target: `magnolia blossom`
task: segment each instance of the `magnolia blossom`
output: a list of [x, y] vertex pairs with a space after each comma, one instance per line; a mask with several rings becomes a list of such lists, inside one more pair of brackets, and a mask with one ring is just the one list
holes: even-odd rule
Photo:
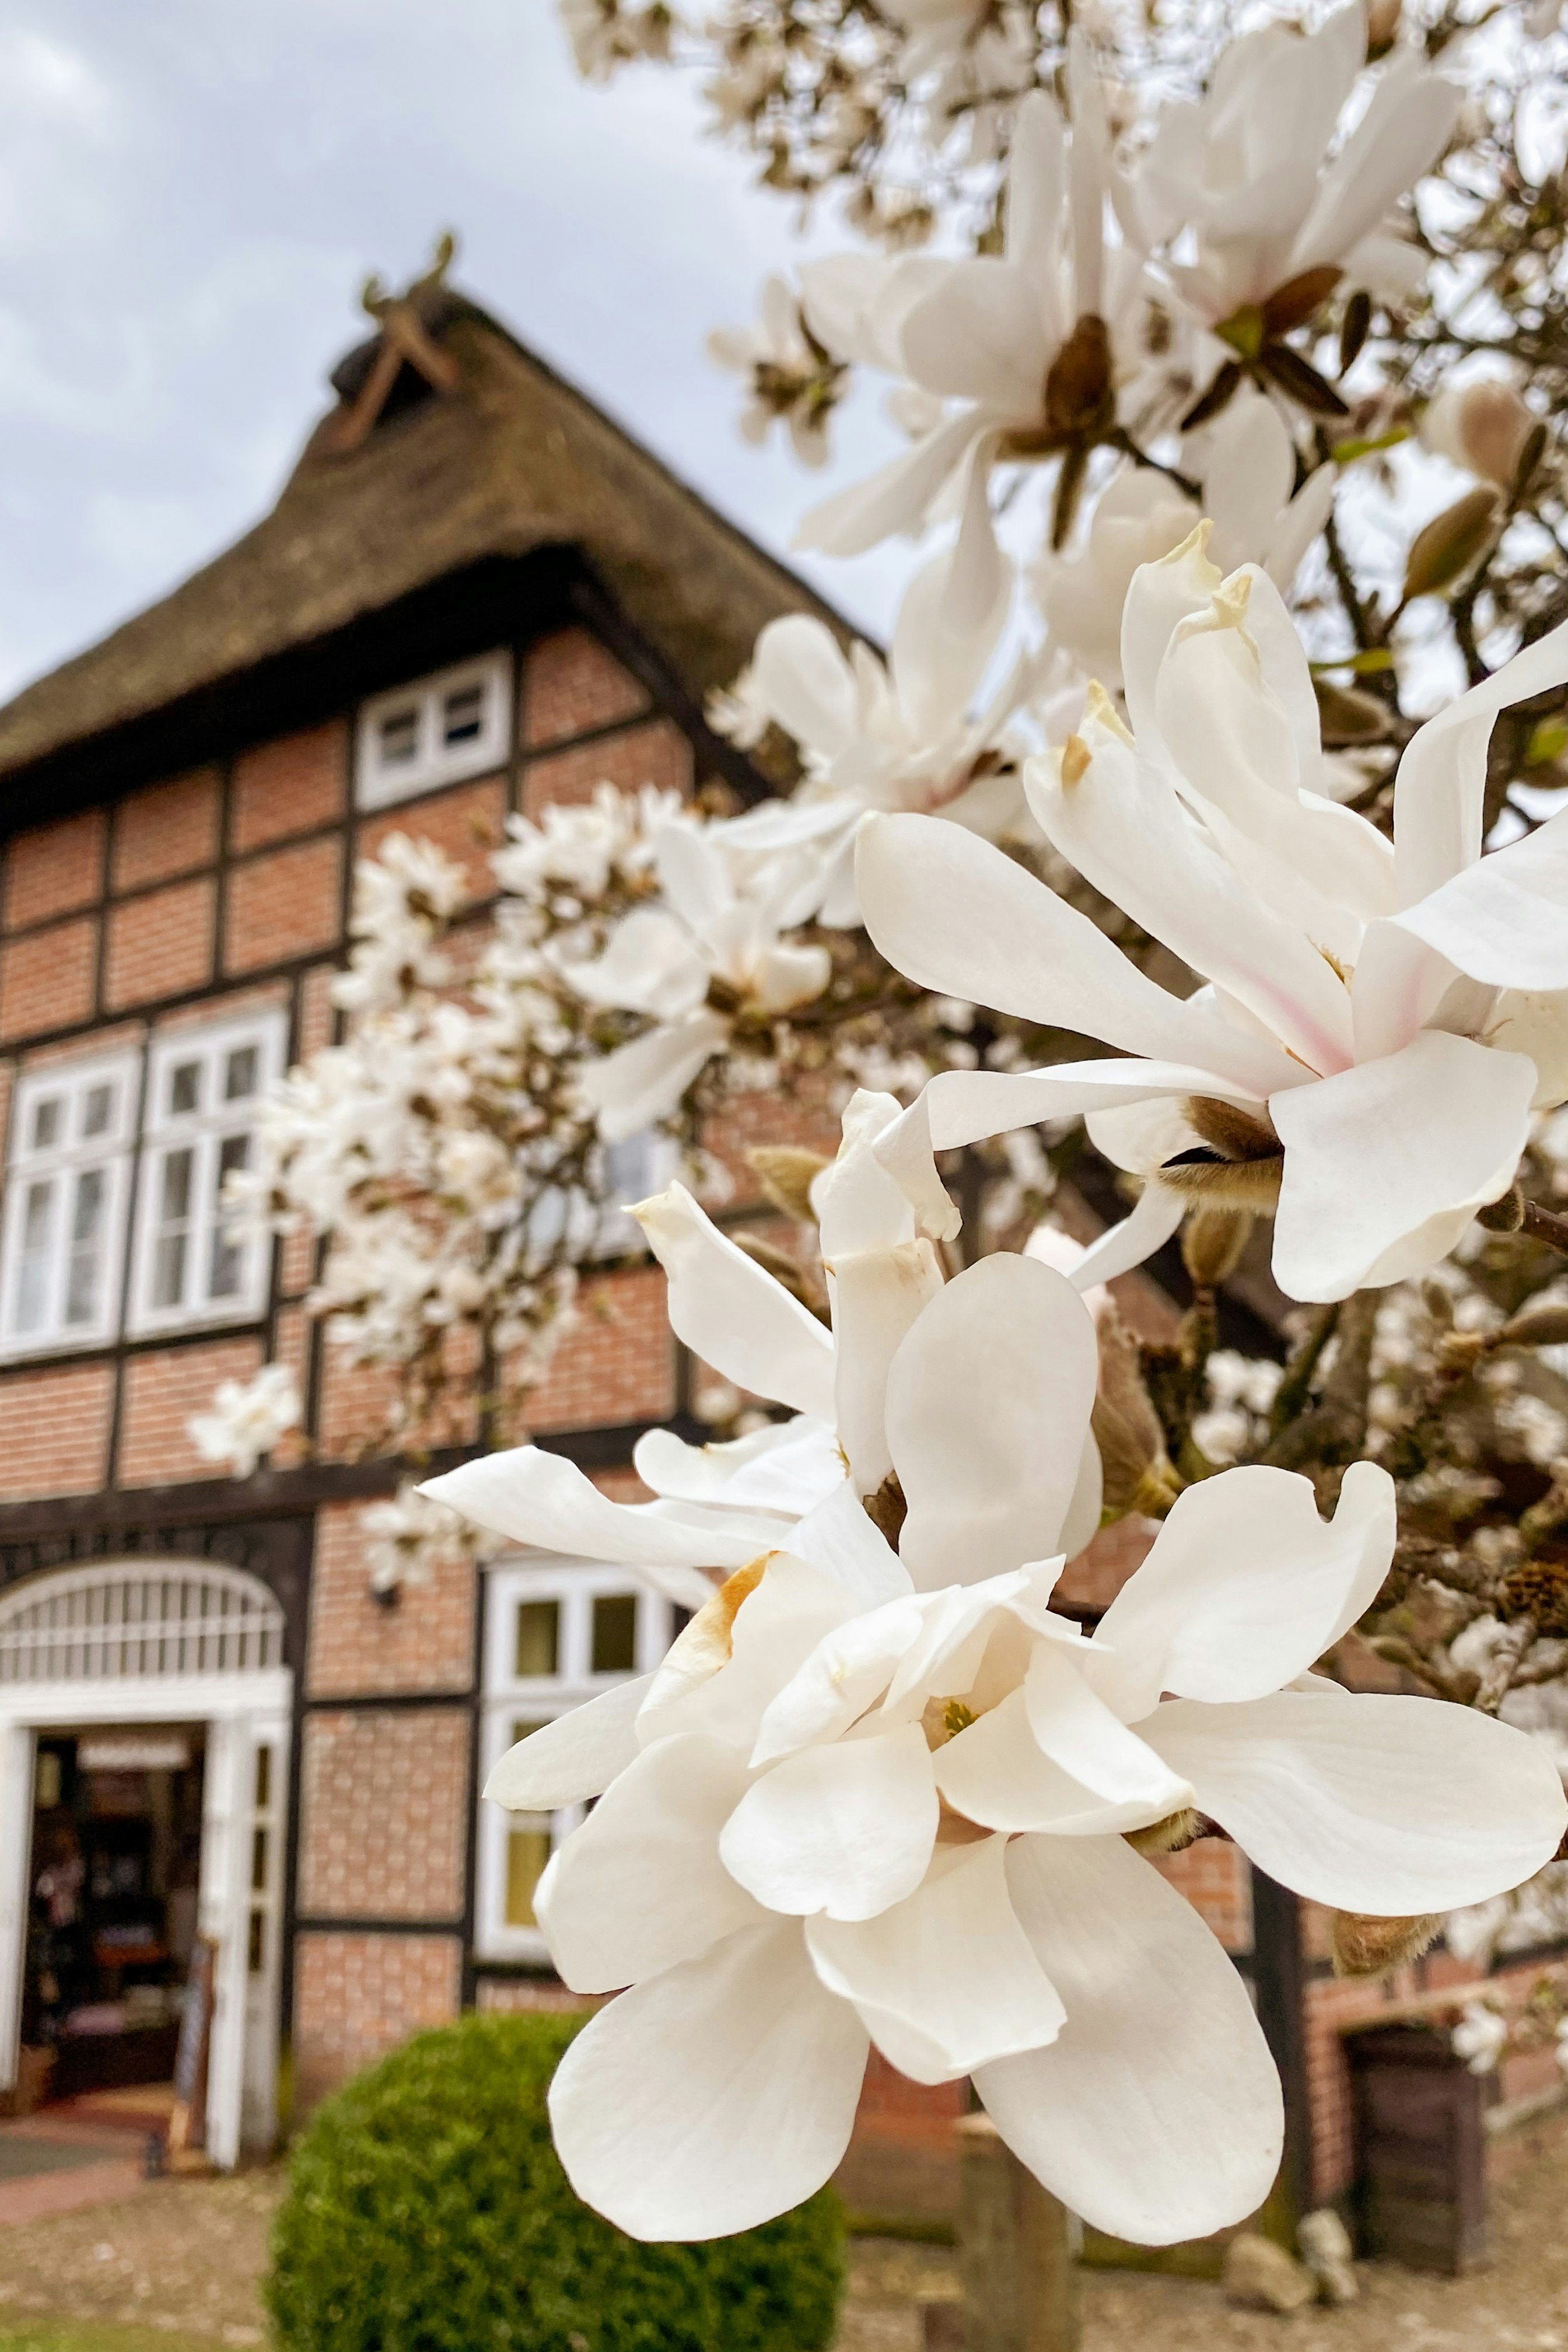
[[1086, 1112], [1098, 1148], [1152, 1181], [1124, 1233], [1131, 1264], [1171, 1234], [1190, 1201], [1275, 1212], [1274, 1275], [1289, 1297], [1325, 1301], [1426, 1271], [1451, 1250], [1476, 1211], [1510, 1189], [1536, 1109], [1568, 1097], [1568, 816], [1482, 858], [1487, 747], [1499, 711], [1568, 679], [1568, 625], [1543, 637], [1416, 732], [1397, 770], [1393, 845], [1367, 821], [1322, 797], [1317, 709], [1305, 656], [1276, 588], [1252, 566], [1222, 582], [1199, 533], [1135, 577], [1124, 616], [1121, 654], [1131, 733], [1101, 696], [1065, 751], [1026, 771], [1032, 812], [1058, 853], [1209, 984], [1184, 1002], [1147, 980], [1093, 925], [984, 842], [917, 816], [868, 817], [859, 837], [859, 887], [868, 929], [880, 951], [917, 983], [1108, 1042], [1131, 1057], [1017, 1074], [942, 1073], [880, 1147], [892, 1165], [1041, 1118]]
[[780, 934], [810, 904], [816, 861], [781, 859], [755, 880], [747, 877], [744, 860], [727, 856], [721, 831], [681, 817], [657, 827], [651, 846], [661, 903], [634, 908], [614, 930], [602, 952], [588, 961], [562, 957], [556, 966], [569, 988], [588, 1005], [642, 1015], [653, 1025], [582, 1070], [582, 1082], [605, 1142], [620, 1141], [668, 1115], [711, 1057], [728, 1048], [739, 1023], [762, 1025], [817, 998], [831, 975], [831, 959], [821, 945], [789, 943]]
[[712, 360], [746, 378], [751, 394], [741, 418], [740, 432], [748, 444], [762, 445], [774, 423], [784, 422], [795, 456], [807, 467], [822, 467], [828, 455], [827, 428], [845, 371], [810, 333], [803, 318], [799, 299], [786, 279], [775, 273], [763, 280], [758, 323], [746, 329], [716, 329], [709, 334], [706, 346]]
[[1537, 418], [1510, 379], [1490, 374], [1443, 385], [1420, 418], [1420, 438], [1423, 446], [1505, 493], [1513, 489], [1522, 452], [1537, 425]]
[[209, 1411], [191, 1416], [185, 1426], [201, 1459], [226, 1465], [236, 1478], [249, 1478], [261, 1458], [270, 1453], [284, 1434], [300, 1425], [303, 1407], [293, 1369], [279, 1362], [263, 1366], [247, 1382], [228, 1378], [218, 1384]]
[[[1276, 2174], [1283, 2128], [1279, 2083], [1243, 1984], [1200, 1918], [1147, 1860], [1215, 1820], [1271, 1874], [1319, 1902], [1390, 1916], [1436, 1910], [1517, 1882], [1553, 1852], [1568, 1813], [1551, 1760], [1508, 1726], [1420, 1699], [1352, 1696], [1307, 1675], [1379, 1590], [1394, 1540], [1393, 1482], [1374, 1465], [1353, 1465], [1326, 1527], [1305, 1478], [1269, 1468], [1226, 1473], [1185, 1492], [1092, 1639], [1049, 1606], [1080, 1488], [1097, 1370], [1093, 1320], [1068, 1281], [1035, 1258], [986, 1257], [921, 1299], [886, 1362], [880, 1420], [851, 1479], [778, 1549], [732, 1574], [682, 1633], [662, 1667], [526, 1739], [497, 1767], [489, 1796], [531, 1812], [598, 1797], [541, 1883], [535, 1908], [564, 1981], [584, 1993], [633, 1988], [592, 2021], [561, 2065], [550, 2096], [557, 2147], [577, 2192], [637, 2237], [696, 2239], [748, 2228], [790, 2208], [827, 2179], [846, 2149], [869, 2046], [927, 2084], [969, 2075], [1006, 2142], [1070, 2208], [1099, 2227], [1153, 2242], [1208, 2232], [1257, 2209]], [[506, 1458], [437, 1482], [437, 1490], [500, 1527]], [[878, 1524], [856, 1498], [887, 1452]], [[531, 1526], [521, 1487], [505, 1531]]]
[[1289, 592], [1309, 546], [1322, 530], [1332, 509], [1338, 471], [1331, 463], [1318, 467], [1298, 490], [1294, 488], [1295, 455], [1287, 427], [1273, 403], [1257, 395], [1235, 400], [1202, 436], [1201, 499], [1195, 503], [1175, 482], [1152, 468], [1128, 468], [1116, 475], [1092, 510], [1083, 551], [1071, 558], [1045, 557], [1035, 574], [1036, 593], [1053, 642], [1071, 653], [1084, 672], [1113, 689], [1121, 684], [1120, 643], [1122, 614], [1135, 571], [1182, 545], [1204, 515], [1212, 521], [1215, 559], [1226, 570], [1255, 562], [1282, 592]]
[[1014, 751], [1006, 746], [1007, 722], [1028, 694], [1039, 662], [1023, 653], [984, 696], [980, 692], [1008, 612], [1005, 593], [968, 629], [947, 598], [948, 559], [940, 557], [919, 571], [903, 600], [887, 663], [858, 640], [846, 653], [826, 624], [805, 614], [789, 614], [764, 626], [743, 679], [709, 710], [714, 724], [738, 740], [754, 742], [771, 719], [798, 743], [805, 779], [791, 801], [763, 803], [720, 828], [726, 843], [757, 856], [809, 854], [819, 863], [820, 885], [813, 912], [829, 927], [852, 927], [860, 920], [853, 873], [853, 835], [867, 807], [933, 811], [994, 838], [1029, 825]]
[[1176, 246], [1171, 275], [1188, 308], [1211, 325], [1237, 327], [1237, 313], [1321, 269], [1393, 298], [1408, 292], [1423, 267], [1417, 251], [1383, 230], [1391, 208], [1437, 160], [1458, 120], [1462, 91], [1429, 68], [1418, 48], [1401, 48], [1378, 71], [1370, 101], [1353, 130], [1336, 145], [1341, 121], [1367, 58], [1367, 15], [1358, 1], [1331, 14], [1312, 36], [1279, 21], [1243, 35], [1226, 47], [1201, 99], [1170, 101], [1161, 112], [1152, 142], [1117, 193], [1129, 234], [1146, 249]]
[[1459, 2022], [1453, 2029], [1449, 2039], [1455, 2053], [1466, 2061], [1468, 2072], [1482, 2076], [1494, 2072], [1508, 2045], [1509, 2029], [1506, 2017], [1483, 2000], [1471, 2000], [1465, 2005]]

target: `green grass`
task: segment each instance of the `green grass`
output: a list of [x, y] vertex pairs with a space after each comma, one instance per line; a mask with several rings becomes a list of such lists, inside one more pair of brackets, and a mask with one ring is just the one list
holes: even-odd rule
[[37, 2318], [0, 2310], [0, 2352], [225, 2352], [214, 2339], [113, 2324]]

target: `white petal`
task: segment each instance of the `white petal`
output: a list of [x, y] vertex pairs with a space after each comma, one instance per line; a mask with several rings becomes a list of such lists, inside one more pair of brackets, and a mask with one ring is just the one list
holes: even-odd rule
[[720, 1831], [747, 1786], [745, 1757], [712, 1739], [691, 1736], [661, 1740], [640, 1753], [554, 1855], [536, 1892], [535, 1909], [557, 1970], [573, 1990], [601, 1993], [653, 1977], [758, 1920], [758, 1907], [720, 1861]]
[[[1085, 1438], [1078, 1478], [1058, 1539], [1064, 1559], [1072, 1559], [1091, 1541], [1100, 1526], [1103, 1504], [1103, 1466], [1098, 1444], [1091, 1432]], [[1082, 1297], [1092, 1318], [1099, 1294], [1071, 1275], [1067, 1278]]]
[[793, 543], [798, 548], [816, 548], [830, 553], [848, 555], [864, 552], [891, 534], [920, 525], [944, 483], [958, 467], [977, 438], [991, 429], [990, 417], [967, 407], [936, 426], [932, 431], [861, 482], [820, 502], [804, 516]]
[[795, 2207], [824, 2184], [842, 2158], [853, 2127], [868, 2044], [855, 2011], [823, 1988], [806, 1958], [800, 1927], [792, 1922], [742, 1930], [710, 1953], [619, 1996], [573, 2041], [556, 2072], [548, 2096], [555, 2147], [575, 2192], [618, 2227], [645, 2241], [695, 2241], [751, 2229]]
[[1131, 1213], [1119, 1223], [1107, 1228], [1089, 1247], [1068, 1278], [1081, 1295], [1143, 1264], [1174, 1234], [1188, 1206], [1184, 1197], [1151, 1177]]
[[888, 1381], [886, 1427], [908, 1507], [899, 1553], [918, 1589], [931, 1590], [951, 1583], [973, 1584], [1051, 1553], [1078, 1483], [1097, 1375], [1097, 1348], [1092, 1319], [1069, 1283], [1037, 1261], [999, 1253], [967, 1268], [926, 1306], [893, 1360]]
[[1038, 412], [1049, 354], [1027, 278], [1016, 262], [983, 256], [952, 263], [946, 275], [905, 316], [901, 342], [910, 374], [925, 389], [941, 396], [979, 402], [1003, 416], [1029, 417]]
[[1391, 1562], [1396, 1528], [1394, 1483], [1382, 1467], [1362, 1461], [1347, 1469], [1332, 1522], [1321, 1521], [1310, 1479], [1262, 1464], [1227, 1470], [1185, 1489], [1162, 1525], [1152, 1550], [1112, 1601], [1088, 1649], [1110, 1654], [1094, 1671], [1097, 1686], [1126, 1721], [1140, 1723], [1163, 1690], [1209, 1701], [1241, 1701], [1276, 1691], [1312, 1665], [1372, 1604]]
[[1548, 1753], [1526, 1734], [1464, 1706], [1425, 1698], [1358, 1694], [1349, 1697], [1290, 1691], [1234, 1707], [1168, 1701], [1140, 1728], [1195, 1789], [1197, 1807], [1223, 1825], [1261, 1869], [1304, 1896], [1346, 1909], [1396, 1917], [1447, 1911], [1510, 1890], [1551, 1861], [1568, 1820], [1561, 1780]]
[[708, 985], [708, 973], [685, 927], [662, 907], [635, 908], [616, 928], [602, 955], [590, 961], [563, 963], [562, 972], [573, 991], [588, 1003], [643, 1012], [665, 1020], [679, 1021], [701, 1006]]
[[668, 1318], [676, 1336], [721, 1374], [754, 1392], [787, 1404], [795, 1411], [830, 1422], [834, 1420], [834, 1349], [830, 1334], [814, 1316], [713, 1225], [684, 1186], [678, 1183], [633, 1210], [668, 1279]]
[[1287, 268], [1291, 276], [1318, 265], [1342, 261], [1361, 238], [1377, 227], [1399, 198], [1436, 162], [1454, 128], [1464, 94], [1458, 84], [1432, 72], [1408, 48], [1389, 65], [1359, 126], [1323, 174], [1317, 201], [1298, 236]]
[[1009, 1848], [1008, 1874], [1016, 1912], [1067, 2009], [1067, 2021], [1050, 2047], [983, 2069], [975, 2087], [1007, 2145], [1066, 2205], [1095, 2227], [1142, 2243], [1165, 2243], [1209, 2234], [1256, 2211], [1271, 2188], [1282, 2150], [1283, 2114], [1278, 2077], [1240, 1976], [1189, 1903], [1121, 1840], [1023, 1838]]
[[1146, 1808], [1145, 1819], [1161, 1820], [1191, 1803], [1191, 1790], [1180, 1776], [1168, 1770], [1137, 1733], [1129, 1729], [1093, 1690], [1062, 1646], [1043, 1641], [1035, 1646], [1025, 1682], [1026, 1710], [1030, 1730], [1045, 1756], [1106, 1803]]
[[898, 1665], [920, 1636], [930, 1612], [930, 1604], [910, 1594], [857, 1615], [825, 1634], [772, 1700], [761, 1722], [752, 1758], [754, 1767], [770, 1763], [812, 1742], [837, 1738], [885, 1692]]
[[1163, 1818], [1163, 1811], [1136, 1801], [1110, 1805], [1043, 1754], [1029, 1726], [1024, 1692], [1017, 1688], [938, 1749], [934, 1759], [938, 1791], [955, 1812], [984, 1827], [1000, 1832], [1104, 1835], [1142, 1826]]
[[873, 1609], [910, 1591], [910, 1582], [897, 1556], [868, 1514], [852, 1483], [840, 1476], [832, 1493], [798, 1522], [788, 1538], [793, 1553], [840, 1584], [860, 1607]]
[[1402, 928], [1430, 946], [1459, 971], [1491, 985], [1549, 992], [1568, 987], [1568, 811], [1563, 811], [1527, 837], [1481, 858], [1397, 919]]
[[676, 1514], [661, 1507], [612, 1503], [570, 1460], [533, 1446], [523, 1446], [477, 1459], [422, 1484], [420, 1489], [483, 1527], [520, 1542], [545, 1549], [644, 1570], [684, 1605], [701, 1605], [713, 1590], [708, 1580], [689, 1576], [678, 1587], [662, 1571], [744, 1566], [769, 1540], [744, 1515]]
[[836, 1396], [838, 1435], [858, 1496], [874, 1496], [892, 1467], [885, 1416], [889, 1366], [921, 1312], [943, 1288], [943, 1272], [931, 1242], [922, 1236], [894, 1248], [864, 1251], [824, 1260], [830, 1278], [836, 1357]]
[[996, 1838], [941, 1851], [919, 1890], [895, 1907], [860, 1925], [813, 1919], [806, 1928], [807, 1946], [820, 1978], [834, 1991], [852, 2001], [883, 2054], [907, 2077], [928, 2084], [952, 2080], [992, 2061], [1048, 2042], [1063, 2024], [1062, 2003], [1013, 1913], [1005, 1876], [1006, 1840]]
[[768, 624], [758, 636], [752, 656], [753, 690], [776, 721], [801, 745], [829, 754], [840, 749], [854, 734], [856, 704], [854, 679], [839, 646], [825, 624], [809, 615], [792, 613]]
[[761, 1774], [725, 1824], [718, 1849], [725, 1866], [738, 1884], [773, 1911], [855, 1920], [869, 1918], [911, 1894], [923, 1876], [931, 1854], [939, 1812], [929, 1747], [919, 1725], [908, 1725], [879, 1735], [805, 1748]]
[[799, 1414], [785, 1422], [767, 1424], [736, 1440], [691, 1446], [663, 1428], [646, 1432], [634, 1448], [634, 1468], [656, 1495], [669, 1501], [802, 1516], [830, 1496], [844, 1482], [844, 1466], [832, 1424]]
[[623, 1683], [531, 1731], [505, 1752], [489, 1772], [482, 1792], [486, 1800], [511, 1811], [546, 1813], [601, 1794], [640, 1754], [634, 1722], [654, 1678], [650, 1674]]
[[1427, 1030], [1397, 1054], [1270, 1097], [1271, 1115], [1286, 1150], [1273, 1252], [1274, 1276], [1288, 1297], [1307, 1302], [1342, 1298], [1359, 1287], [1389, 1284], [1426, 1271], [1449, 1252], [1478, 1207], [1499, 1198], [1510, 1186], [1526, 1141], [1536, 1066], [1523, 1055], [1494, 1052], [1469, 1040]]
[[728, 1044], [730, 1025], [726, 1018], [704, 1007], [679, 1021], [654, 1029], [599, 1058], [586, 1060], [580, 1067], [580, 1083], [597, 1114], [600, 1135], [609, 1143], [626, 1140], [669, 1114], [707, 1062]]
[[700, 1732], [749, 1752], [767, 1706], [825, 1636], [857, 1614], [856, 1603], [839, 1584], [789, 1553], [774, 1551], [756, 1585], [741, 1601], [730, 1628], [730, 1655], [719, 1671], [711, 1671], [711, 1651], [699, 1620], [685, 1628], [659, 1669], [637, 1724], [641, 1743], [683, 1732]]

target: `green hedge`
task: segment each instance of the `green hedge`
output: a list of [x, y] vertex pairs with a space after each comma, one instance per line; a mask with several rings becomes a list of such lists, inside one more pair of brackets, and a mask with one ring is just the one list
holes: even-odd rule
[[553, 2069], [582, 2019], [538, 2013], [474, 2017], [416, 2038], [319, 2108], [292, 2154], [289, 2191], [275, 2222], [267, 2302], [285, 2352], [823, 2352], [834, 2335], [845, 2269], [843, 2213], [830, 2190], [755, 2231], [695, 2245], [647, 2246], [628, 2238], [574, 2198], [551, 2145], [544, 2097]]

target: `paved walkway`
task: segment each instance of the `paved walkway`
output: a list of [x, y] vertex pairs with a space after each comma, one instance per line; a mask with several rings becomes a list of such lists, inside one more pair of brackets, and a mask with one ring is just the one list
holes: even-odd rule
[[144, 2186], [146, 2141], [151, 2134], [165, 2129], [172, 2093], [157, 2085], [84, 2095], [50, 2105], [26, 2118], [0, 2123], [0, 2229], [14, 2227], [100, 2204], [123, 2200]]

